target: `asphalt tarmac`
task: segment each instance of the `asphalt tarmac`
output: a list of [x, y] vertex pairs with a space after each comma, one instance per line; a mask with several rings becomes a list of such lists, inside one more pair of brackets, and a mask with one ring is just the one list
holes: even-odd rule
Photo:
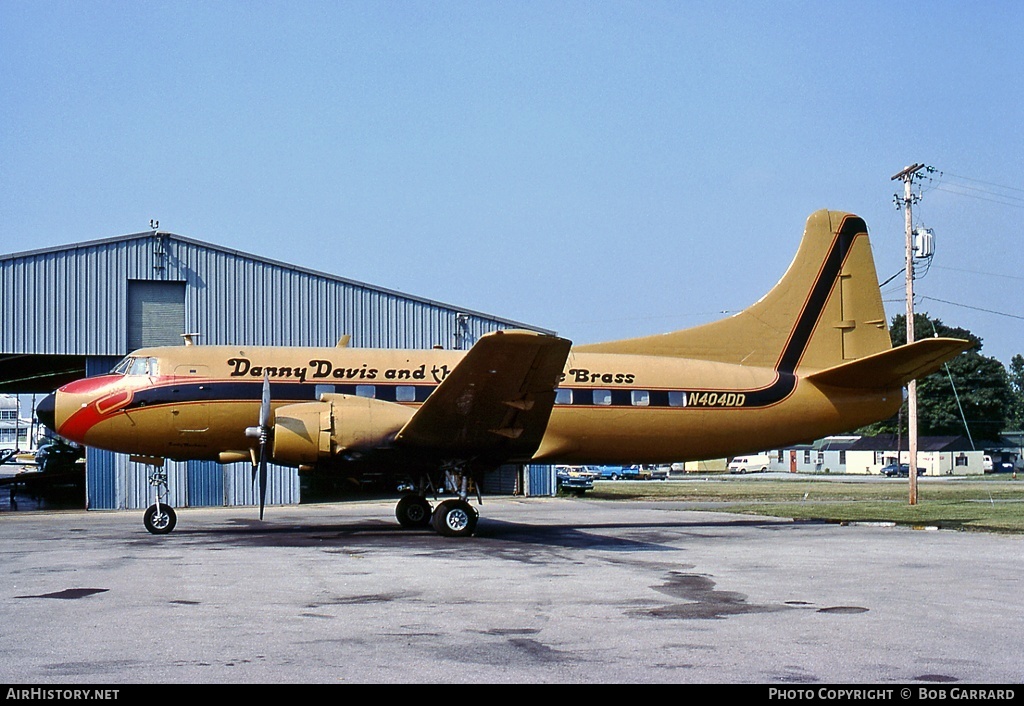
[[177, 530], [157, 537], [144, 531], [141, 512], [7, 512], [0, 516], [0, 684], [316, 684], [687, 683], [800, 685], [845, 684], [919, 685], [1020, 684], [1024, 675], [1024, 618], [1020, 578], [1024, 573], [1024, 539], [1018, 536], [801, 522], [704, 512], [682, 503], [607, 502], [587, 498], [485, 498], [476, 537], [450, 540], [430, 532], [399, 529], [391, 500], [268, 508], [263, 523], [254, 508], [179, 509]]

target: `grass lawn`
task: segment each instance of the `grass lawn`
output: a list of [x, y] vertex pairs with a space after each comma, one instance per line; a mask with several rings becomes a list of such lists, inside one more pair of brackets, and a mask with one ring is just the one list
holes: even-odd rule
[[691, 502], [705, 510], [840, 522], [892, 522], [903, 525], [1012, 533], [1024, 533], [1024, 479], [1016, 480], [1004, 475], [971, 478], [923, 478], [919, 480], [917, 505], [909, 505], [909, 480], [854, 477], [849, 478], [802, 476], [792, 479], [782, 479], [746, 476], [741, 478], [696, 473], [694, 478], [666, 481], [597, 481], [588, 498], [604, 500], [631, 500]]

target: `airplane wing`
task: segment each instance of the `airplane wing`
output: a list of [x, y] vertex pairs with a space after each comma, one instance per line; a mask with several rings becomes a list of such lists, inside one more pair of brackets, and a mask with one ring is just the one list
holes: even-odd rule
[[464, 457], [485, 457], [503, 461], [531, 456], [539, 445], [553, 406], [555, 394], [571, 344], [567, 339], [519, 330], [500, 330], [481, 337], [461, 361], [433, 392], [397, 435], [395, 443], [427, 448]]
[[974, 345], [971, 341], [949, 338], [928, 338], [819, 371], [806, 376], [812, 382], [844, 388], [882, 389], [903, 386], [911, 380], [922, 377], [938, 370], [945, 362]]

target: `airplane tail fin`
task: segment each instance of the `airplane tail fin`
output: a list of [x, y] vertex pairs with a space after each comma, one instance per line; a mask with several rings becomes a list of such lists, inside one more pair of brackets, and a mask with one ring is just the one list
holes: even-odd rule
[[767, 367], [786, 372], [823, 370], [892, 348], [866, 226], [862, 218], [846, 213], [821, 210], [810, 215], [796, 256], [780, 281], [761, 300], [732, 317], [672, 333], [574, 347], [577, 351], [658, 355]]

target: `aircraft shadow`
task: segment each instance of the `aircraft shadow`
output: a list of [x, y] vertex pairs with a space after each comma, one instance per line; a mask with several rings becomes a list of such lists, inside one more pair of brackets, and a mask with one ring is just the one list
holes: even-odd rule
[[357, 546], [439, 550], [493, 552], [506, 548], [533, 546], [566, 549], [590, 549], [610, 551], [652, 552], [674, 550], [681, 532], [700, 532], [702, 538], [714, 538], [707, 531], [721, 530], [723, 538], [728, 530], [743, 528], [777, 529], [788, 525], [766, 519], [740, 518], [701, 521], [561, 523], [538, 525], [481, 517], [475, 536], [468, 538], [448, 538], [439, 536], [432, 529], [406, 529], [389, 520], [364, 520], [348, 523], [300, 524], [275, 525], [270, 522], [242, 519], [232, 520], [231, 525], [208, 528], [187, 527], [181, 525], [168, 537], [141, 536], [138, 541], [150, 543], [186, 539], [191, 543], [236, 546], [342, 549], [350, 550]]

